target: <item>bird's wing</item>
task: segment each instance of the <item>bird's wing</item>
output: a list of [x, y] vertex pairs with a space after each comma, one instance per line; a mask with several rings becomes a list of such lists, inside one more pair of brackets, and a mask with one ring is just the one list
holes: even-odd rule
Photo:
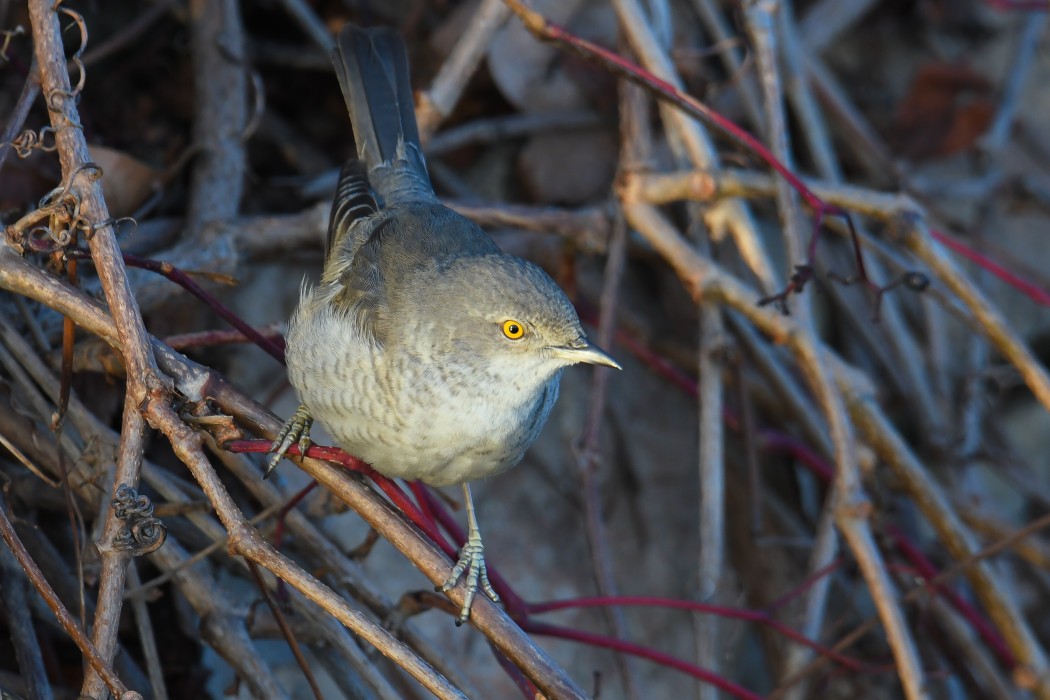
[[[393, 332], [391, 306], [405, 302], [414, 294], [427, 294], [429, 285], [440, 284], [441, 271], [450, 260], [499, 253], [499, 249], [489, 236], [472, 222], [441, 205], [414, 204], [382, 210], [376, 215], [357, 221], [353, 231], [326, 269], [324, 283], [332, 286], [333, 302], [338, 309], [351, 315], [364, 331], [381, 343], [387, 342]], [[350, 252], [349, 248], [358, 237], [363, 241]]]
[[326, 268], [330, 261], [339, 259], [352, 260], [358, 247], [366, 240], [361, 236], [365, 227], [355, 226], [359, 221], [378, 213], [379, 208], [372, 194], [365, 164], [360, 159], [350, 159], [343, 166], [330, 214], [325, 251]]
[[333, 307], [354, 322], [363, 334], [381, 343], [385, 341], [381, 329], [380, 319], [387, 305], [385, 281], [380, 270], [381, 258], [385, 240], [396, 230], [396, 218], [380, 215], [367, 220], [358, 222], [352, 236], [343, 238], [343, 245], [330, 260], [325, 272], [325, 284], [331, 287]]

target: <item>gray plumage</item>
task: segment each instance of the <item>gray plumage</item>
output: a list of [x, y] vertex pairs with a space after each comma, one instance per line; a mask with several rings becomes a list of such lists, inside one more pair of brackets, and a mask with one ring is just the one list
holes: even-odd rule
[[[500, 472], [517, 463], [540, 432], [556, 398], [563, 368], [582, 361], [617, 366], [611, 358], [588, 342], [570, 301], [548, 275], [532, 263], [503, 253], [477, 225], [440, 204], [431, 188], [420, 146], [403, 43], [393, 30], [347, 27], [340, 33], [333, 59], [353, 124], [359, 159], [345, 166], [332, 210], [325, 267], [319, 286], [305, 287], [287, 333], [288, 375], [300, 398], [306, 431], [311, 416], [322, 423], [339, 445], [387, 476], [422, 480], [435, 485], [459, 483]], [[475, 589], [481, 562], [480, 535], [467, 566]], [[295, 429], [279, 438], [284, 450], [294, 438]]]

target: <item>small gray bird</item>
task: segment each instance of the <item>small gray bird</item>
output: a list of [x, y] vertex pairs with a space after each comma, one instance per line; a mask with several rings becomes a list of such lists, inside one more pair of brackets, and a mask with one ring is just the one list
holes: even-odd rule
[[332, 57], [356, 136], [358, 156], [344, 166], [330, 218], [325, 266], [319, 287], [305, 287], [288, 328], [286, 353], [288, 374], [302, 404], [274, 441], [268, 475], [293, 442], [307, 448], [312, 420], [318, 420], [341, 447], [389, 477], [417, 479], [436, 486], [462, 483], [468, 521], [468, 539], [442, 591], [450, 590], [466, 572], [466, 598], [456, 624], [465, 622], [479, 585], [494, 600], [499, 600], [489, 583], [468, 481], [502, 472], [520, 461], [541, 430], [556, 399], [563, 368], [580, 362], [620, 368], [614, 359], [588, 341], [571, 302], [551, 278], [535, 264], [503, 253], [477, 225], [440, 204], [431, 186], [421, 150], [403, 41], [393, 29], [344, 26]]

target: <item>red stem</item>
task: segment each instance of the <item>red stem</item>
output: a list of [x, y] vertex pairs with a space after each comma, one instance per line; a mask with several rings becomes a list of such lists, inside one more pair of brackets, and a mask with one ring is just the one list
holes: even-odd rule
[[578, 36], [551, 22], [519, 0], [506, 0], [507, 5], [519, 16], [529, 31], [541, 39], [565, 45], [588, 59], [597, 59], [615, 73], [655, 93], [679, 109], [714, 126], [755, 154], [782, 177], [800, 196], [813, 212], [813, 228], [807, 248], [806, 265], [798, 265], [786, 288], [777, 294], [760, 299], [759, 304], [776, 303], [786, 312], [786, 300], [790, 294], [800, 292], [813, 274], [812, 269], [823, 219], [827, 216], [841, 216], [848, 226], [854, 251], [857, 276], [863, 283], [880, 294], [885, 291], [870, 280], [865, 267], [860, 241], [851, 217], [845, 209], [826, 202], [809, 189], [801, 179], [779, 160], [756, 138], [744, 129], [677, 87], [612, 51]]
[[[432, 520], [427, 519], [396, 483], [375, 471], [371, 466], [337, 448], [313, 445], [308, 448], [306, 456], [338, 463], [344, 467], [368, 476], [414, 524], [436, 543], [444, 549], [446, 545]], [[226, 443], [222, 446], [230, 452], [241, 453], [269, 453], [273, 443], [265, 440], [239, 440]], [[287, 449], [288, 455], [301, 455], [298, 446], [294, 444]]]
[[275, 548], [280, 550], [284, 534], [287, 515], [310, 493], [318, 486], [318, 482], [312, 480], [308, 485], [295, 494], [279, 511], [276, 516], [276, 522], [272, 541]]
[[714, 125], [757, 155], [787, 181], [813, 210], [821, 213], [835, 215], [846, 215], [846, 211], [837, 206], [827, 204], [810, 190], [803, 181], [782, 163], [756, 138], [744, 129], [688, 94], [681, 91], [673, 85], [612, 51], [569, 32], [554, 23], [544, 20], [544, 26], [540, 31], [552, 40], [566, 44], [587, 57], [597, 57], [634, 81], [657, 92], [670, 102], [697, 117]]
[[[964, 599], [953, 591], [941, 586], [935, 586], [934, 591], [944, 596], [963, 618], [967, 620], [979, 635], [1009, 668], [1016, 666], [1016, 660], [1007, 647], [1005, 641], [985, 617]], [[763, 435], [763, 448], [782, 449], [789, 452], [819, 478], [829, 484], [833, 479], [834, 473], [833, 468], [807, 446], [791, 437], [765, 431]], [[925, 556], [917, 546], [900, 530], [892, 524], [886, 524], [886, 531], [890, 534], [899, 550], [909, 559], [924, 578], [929, 579], [938, 575], [938, 570]]]
[[500, 666], [518, 689], [526, 700], [533, 700], [544, 697], [535, 684], [527, 677], [522, 672], [519, 668], [498, 649], [490, 643], [489, 647]]
[[[166, 262], [143, 258], [129, 254], [122, 254], [125, 264], [160, 274], [183, 288], [197, 298], [277, 361], [284, 365], [284, 352], [283, 343], [266, 336], [244, 321], [196, 282], [190, 275]], [[71, 259], [80, 258], [90, 260], [89, 250], [71, 249], [66, 251], [66, 256]]]
[[[762, 449], [768, 452], [784, 452], [808, 469], [824, 482], [830, 484], [834, 477], [834, 469], [822, 456], [801, 440], [790, 435], [769, 429], [761, 431]], [[967, 620], [1007, 667], [1013, 668], [1017, 663], [1002, 637], [983, 615], [959, 595], [943, 587], [934, 587], [935, 592], [944, 594], [949, 603]], [[695, 380], [626, 334], [622, 333], [618, 336], [619, 343], [691, 396], [697, 396], [698, 386]], [[903, 554], [911, 560], [927, 579], [935, 577], [939, 572], [922, 553], [920, 549], [899, 530], [890, 525], [888, 529]], [[726, 421], [731, 428], [736, 425], [735, 416], [727, 412]], [[920, 566], [918, 556], [925, 565]]]
[[[945, 597], [961, 616], [965, 618], [1006, 667], [1013, 668], [1017, 666], [1017, 660], [995, 628], [966, 600], [951, 588], [936, 584], [933, 589], [936, 593]], [[912, 541], [907, 538], [895, 525], [887, 524], [886, 530], [899, 550], [911, 563], [923, 579], [929, 580], [938, 576], [939, 570]]]
[[[966, 245], [954, 237], [935, 229], [930, 229], [931, 236], [954, 252], [962, 256], [1023, 293], [1035, 302], [1044, 306], [1050, 306], [1050, 293], [1035, 284], [1021, 278], [1005, 267], [988, 257]], [[1050, 5], [1044, 2], [1044, 10]]]
[[762, 700], [761, 696], [709, 671], [676, 658], [668, 654], [632, 643], [605, 636], [547, 624], [523, 621], [521, 625], [522, 629], [531, 634], [537, 634], [570, 640], [596, 647], [605, 648], [646, 659], [677, 670], [714, 686], [732, 696], [746, 700]]
[[766, 429], [759, 432], [762, 441], [761, 448], [768, 453], [783, 452], [802, 464], [819, 478], [829, 484], [834, 476], [834, 469], [824, 458], [805, 442], [793, 436], [773, 430]]
[[766, 611], [756, 611], [691, 601], [644, 596], [609, 596], [605, 597], [587, 597], [533, 604], [528, 604], [529, 613], [541, 613], [567, 609], [619, 606], [638, 606], [676, 609], [715, 615], [720, 617], [758, 623], [767, 626], [782, 635], [825, 656], [854, 671], [863, 672], [869, 670], [863, 663], [824, 646], [808, 638], [786, 625], [774, 619]]
[[822, 578], [830, 574], [842, 566], [844, 562], [844, 558], [840, 556], [834, 559], [826, 565], [811, 574], [794, 588], [783, 594], [769, 604], [769, 610], [778, 610], [807, 591], [818, 581]]

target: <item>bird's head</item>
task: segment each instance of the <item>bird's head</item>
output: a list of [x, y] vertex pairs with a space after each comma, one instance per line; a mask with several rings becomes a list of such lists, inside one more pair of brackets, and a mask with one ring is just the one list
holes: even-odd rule
[[619, 369], [620, 365], [604, 351], [588, 340], [573, 306], [563, 291], [545, 272], [533, 263], [503, 253], [454, 259], [441, 268], [423, 295], [422, 316], [416, 322], [429, 326], [428, 333], [436, 342], [494, 366], [517, 367], [533, 375], [551, 375], [569, 365], [580, 363], [603, 365]]

